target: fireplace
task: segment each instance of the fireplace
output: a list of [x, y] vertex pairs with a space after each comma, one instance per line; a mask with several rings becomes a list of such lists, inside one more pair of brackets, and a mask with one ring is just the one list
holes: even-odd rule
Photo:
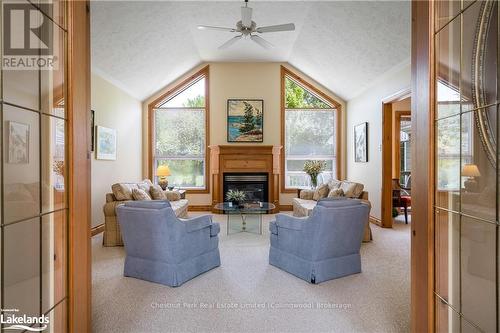
[[226, 198], [226, 193], [230, 190], [236, 190], [243, 191], [246, 195], [246, 202], [268, 202], [268, 173], [223, 173], [223, 198]]
[[[275, 213], [279, 212], [279, 190], [280, 154], [281, 146], [259, 145], [212, 145], [210, 148], [210, 172], [213, 186], [211, 190], [212, 198], [212, 206], [224, 201], [226, 192], [231, 188], [246, 191], [250, 201], [272, 202], [276, 207], [271, 213]], [[219, 211], [213, 209], [215, 213]]]

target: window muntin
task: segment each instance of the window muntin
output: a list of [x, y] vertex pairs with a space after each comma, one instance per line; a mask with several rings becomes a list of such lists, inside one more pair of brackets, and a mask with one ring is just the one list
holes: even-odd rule
[[306, 160], [325, 160], [327, 169], [318, 176], [319, 183], [323, 183], [335, 177], [337, 161], [336, 150], [336, 110], [333, 106], [299, 83], [288, 76], [285, 76], [285, 120], [284, 132], [285, 142], [284, 153], [285, 157], [284, 170], [284, 180], [285, 188], [305, 188], [310, 186], [310, 178], [303, 170], [303, 166]]
[[172, 175], [168, 177], [169, 185], [187, 189], [206, 189], [206, 122], [205, 91], [206, 77], [202, 75], [192, 80], [190, 84], [181, 90], [163, 100], [153, 111], [154, 130], [153, 151], [154, 156], [153, 173], [155, 181], [157, 181], [156, 172], [158, 165], [168, 164]]

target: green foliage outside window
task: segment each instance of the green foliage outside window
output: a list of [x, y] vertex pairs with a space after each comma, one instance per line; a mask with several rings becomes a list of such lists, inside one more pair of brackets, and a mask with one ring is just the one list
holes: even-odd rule
[[287, 109], [304, 108], [316, 108], [320, 109], [327, 108], [331, 108], [331, 106], [326, 103], [310, 92], [289, 78], [285, 78], [285, 106]]

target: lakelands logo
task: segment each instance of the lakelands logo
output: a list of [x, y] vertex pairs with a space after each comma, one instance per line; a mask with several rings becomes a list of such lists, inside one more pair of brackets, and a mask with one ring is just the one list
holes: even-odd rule
[[37, 316], [17, 315], [20, 309], [2, 309], [3, 314], [0, 314], [0, 324], [5, 325], [4, 330], [18, 330], [36, 332], [40, 332], [44, 331], [47, 327], [49, 323], [49, 317], [42, 315], [38, 317]]
[[3, 13], [3, 27], [2, 25], [4, 43], [2, 63], [2, 68], [9, 70], [35, 70], [39, 69], [52, 70], [58, 59], [54, 55], [53, 28], [54, 24], [49, 18], [41, 13], [52, 13], [52, 3], [43, 3], [38, 4], [38, 9], [28, 2], [10, 1], [2, 1]]

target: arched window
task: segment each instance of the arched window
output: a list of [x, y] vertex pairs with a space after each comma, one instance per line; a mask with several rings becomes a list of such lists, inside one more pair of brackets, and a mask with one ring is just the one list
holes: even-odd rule
[[156, 169], [162, 165], [168, 165], [171, 174], [168, 178], [169, 185], [198, 192], [208, 192], [208, 180], [207, 176], [208, 164], [207, 146], [208, 140], [208, 66], [207, 66], [177, 86], [166, 93], [149, 105], [150, 131], [150, 174], [153, 181], [157, 182]]
[[321, 160], [325, 162], [327, 168], [319, 175], [319, 183], [325, 183], [332, 178], [339, 178], [339, 125], [338, 114], [340, 105], [292, 72], [282, 67], [281, 76], [282, 88], [282, 143], [284, 151], [282, 155], [282, 192], [292, 191], [297, 188], [305, 188], [310, 186], [309, 176], [303, 171], [304, 163], [308, 160]]

